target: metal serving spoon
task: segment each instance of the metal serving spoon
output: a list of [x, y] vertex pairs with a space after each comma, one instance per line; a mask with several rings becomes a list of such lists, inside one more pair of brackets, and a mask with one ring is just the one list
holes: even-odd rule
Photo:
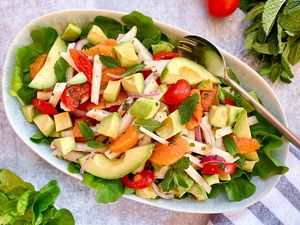
[[236, 91], [243, 97], [266, 119], [277, 128], [280, 133], [284, 136], [295, 146], [300, 150], [300, 139], [297, 137], [286, 127], [277, 119], [265, 108], [250, 95], [242, 87], [229, 77], [227, 73], [225, 60], [219, 50], [211, 43], [205, 39], [198, 36], [190, 35], [191, 36], [186, 36], [183, 40], [179, 41], [179, 52], [186, 57], [194, 60], [205, 67], [209, 71], [215, 75], [221, 77]]

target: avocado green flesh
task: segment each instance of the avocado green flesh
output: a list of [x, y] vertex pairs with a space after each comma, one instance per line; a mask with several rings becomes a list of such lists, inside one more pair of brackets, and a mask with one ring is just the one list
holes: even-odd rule
[[246, 110], [243, 110], [239, 115], [236, 121], [236, 123], [233, 130], [233, 133], [239, 137], [252, 138], [251, 133], [248, 121], [247, 112]]
[[156, 114], [160, 107], [160, 101], [156, 99], [144, 98], [139, 98], [139, 99], [135, 101], [135, 102], [132, 106], [130, 112], [134, 117], [141, 119], [147, 119], [154, 118], [152, 117]]
[[137, 73], [130, 76], [126, 77], [122, 79], [122, 84], [124, 88], [127, 93], [131, 93], [140, 94], [144, 92], [144, 88], [145, 86], [144, 81], [144, 77], [142, 73]]
[[139, 60], [134, 48], [133, 44], [130, 42], [123, 42], [115, 46], [114, 47], [117, 57], [120, 62], [122, 67], [132, 67], [138, 64], [139, 64]]
[[54, 121], [49, 115], [43, 114], [39, 114], [33, 118], [33, 121], [39, 129], [45, 136], [49, 136], [55, 129], [55, 125]]
[[91, 29], [88, 34], [87, 38], [88, 42], [94, 45], [100, 44], [101, 43], [108, 39], [107, 38], [106, 36], [100, 27], [96, 25], [93, 25]]
[[80, 36], [81, 32], [81, 28], [71, 23], [69, 23], [62, 36], [62, 40], [70, 42], [74, 41]]
[[34, 116], [35, 110], [33, 105], [25, 105], [27, 106], [22, 106], [22, 111], [24, 116], [26, 120], [26, 121], [31, 122], [33, 122], [33, 118]]
[[[136, 147], [129, 150], [124, 153], [124, 156], [119, 159], [115, 160], [111, 160], [107, 158], [101, 154], [96, 154], [93, 158], [88, 160], [85, 167], [85, 171], [92, 174], [92, 175], [106, 179], [117, 179], [122, 177], [132, 172], [138, 168], [147, 161], [147, 160], [151, 155], [155, 145], [150, 143], [149, 145], [141, 146]], [[83, 165], [88, 156], [78, 159], [80, 165]]]
[[136, 195], [142, 198], [149, 199], [154, 199], [158, 196], [154, 190], [152, 186], [149, 186], [149, 187], [141, 189], [138, 189], [135, 191]]
[[227, 126], [231, 126], [236, 120], [239, 115], [244, 109], [245, 108], [230, 105], [226, 105], [228, 112], [228, 117]]
[[104, 91], [103, 95], [103, 99], [108, 102], [115, 102], [117, 98], [119, 95], [121, 88], [121, 82], [119, 81], [109, 81], [109, 82], [105, 90]]
[[116, 138], [118, 135], [119, 129], [121, 125], [121, 121], [122, 119], [120, 115], [116, 112], [113, 113], [103, 119], [97, 126], [97, 132], [100, 134], [102, 134], [109, 137]]
[[225, 127], [227, 123], [228, 118], [227, 107], [223, 105], [218, 105], [220, 106], [213, 105], [210, 110], [208, 115], [208, 119], [210, 124], [216, 127]]
[[188, 192], [195, 196], [198, 201], [202, 201], [208, 198], [207, 194], [203, 187], [196, 183], [194, 183], [192, 187], [188, 190]]

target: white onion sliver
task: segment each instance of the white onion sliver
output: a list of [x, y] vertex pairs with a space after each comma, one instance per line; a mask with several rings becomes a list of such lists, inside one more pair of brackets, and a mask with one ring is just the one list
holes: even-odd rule
[[152, 186], [156, 194], [160, 197], [164, 199], [170, 199], [174, 198], [174, 195], [172, 194], [166, 194], [161, 192], [158, 187], [155, 183], [152, 183]]
[[161, 94], [159, 93], [161, 92], [157, 91], [152, 93], [136, 94], [132, 93], [128, 93], [128, 96], [134, 98], [148, 97], [157, 96]]
[[107, 76], [114, 79], [121, 79], [121, 76], [120, 75], [110, 74], [112, 73], [107, 73], [106, 76]]
[[202, 123], [200, 124], [201, 130], [202, 128], [204, 138], [206, 143], [209, 144], [214, 147], [216, 146], [216, 143], [213, 132], [211, 125], [208, 122], [208, 118], [207, 114], [204, 118], [203, 116]]
[[97, 150], [92, 150], [92, 151], [87, 157], [80, 169], [80, 174], [82, 175], [83, 174], [88, 161], [90, 159], [95, 155], [96, 151]]
[[199, 142], [202, 142], [201, 135], [201, 128], [199, 124], [196, 128], [195, 126], [195, 140]]
[[88, 44], [88, 43], [87, 39], [82, 39], [83, 40], [79, 40], [77, 43], [76, 41], [76, 44], [74, 48], [78, 50], [81, 50], [82, 49], [84, 45]]

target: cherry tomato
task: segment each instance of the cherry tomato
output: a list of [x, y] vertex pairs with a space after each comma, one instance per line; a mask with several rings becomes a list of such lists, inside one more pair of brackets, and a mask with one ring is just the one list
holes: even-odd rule
[[83, 83], [85, 84], [77, 85], [72, 85], [66, 88], [62, 94], [61, 99], [62, 103], [68, 108], [72, 111], [73, 111], [78, 108], [81, 102], [82, 98], [88, 97], [89, 98], [90, 97], [91, 89], [91, 85], [88, 83]]
[[121, 105], [115, 105], [110, 107], [109, 106], [108, 111], [114, 113], [112, 112], [117, 112], [120, 106]]
[[177, 105], [169, 105], [169, 107], [168, 108], [170, 113], [171, 113], [178, 109], [179, 105], [180, 104], [175, 104]]
[[184, 79], [180, 79], [182, 80], [178, 80], [175, 84], [170, 85], [170, 86], [166, 92], [163, 97], [163, 102], [170, 105], [178, 105], [188, 97], [190, 96], [191, 90], [190, 84], [185, 80]]
[[92, 81], [92, 75], [93, 65], [92, 61], [88, 59], [88, 58], [82, 51], [74, 49], [70, 49], [70, 53], [71, 57], [76, 65], [80, 72], [83, 72], [89, 81]]
[[208, 164], [204, 164], [203, 168], [201, 170], [202, 173], [205, 174], [211, 174], [209, 175], [218, 174], [233, 174], [235, 172], [236, 168], [236, 164], [232, 163], [206, 163]]
[[135, 189], [142, 189], [147, 187], [151, 185], [154, 181], [155, 180], [153, 171], [147, 170], [143, 170], [141, 173], [135, 174], [132, 180], [130, 179], [129, 175], [125, 176], [121, 179], [122, 183], [126, 186]]
[[153, 56], [153, 60], [159, 60], [170, 59], [178, 57], [181, 57], [181, 54], [176, 52], [160, 52]]
[[152, 70], [145, 70], [140, 72], [143, 74], [145, 80], [152, 72]]
[[235, 104], [235, 103], [231, 98], [225, 97], [224, 105], [225, 104], [226, 104], [234, 106]]
[[207, 0], [207, 8], [210, 15], [214, 17], [219, 18], [225, 17], [233, 13], [238, 7], [240, 0]]
[[55, 107], [49, 103], [43, 100], [35, 98], [35, 99], [32, 100], [32, 104], [35, 108], [36, 109], [40, 112], [44, 114], [53, 115], [57, 114], [59, 113]]

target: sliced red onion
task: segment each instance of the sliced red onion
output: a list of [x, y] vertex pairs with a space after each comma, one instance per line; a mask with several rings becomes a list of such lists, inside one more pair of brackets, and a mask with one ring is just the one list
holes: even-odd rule
[[116, 75], [108, 73], [105, 75], [111, 78], [117, 79], [121, 79], [121, 76], [120, 75]]
[[201, 159], [200, 162], [202, 164], [217, 162], [225, 162], [225, 159], [222, 157], [215, 155], [210, 155], [212, 156], [208, 156]]
[[174, 195], [172, 194], [165, 194], [160, 191], [158, 187], [155, 183], [152, 183], [152, 186], [156, 194], [160, 197], [164, 199], [170, 199], [174, 198]]
[[97, 150], [92, 150], [90, 154], [88, 155], [87, 159], [86, 159], [81, 167], [80, 172], [81, 175], [84, 173], [86, 165], [87, 165], [87, 161], [93, 157], [95, 155], [96, 151]]
[[159, 93], [161, 92], [157, 91], [152, 93], [136, 94], [132, 93], [128, 93], [128, 96], [134, 98], [149, 97], [157, 96], [161, 94]]
[[199, 142], [202, 142], [201, 133], [201, 129], [200, 125], [199, 125], [195, 127], [195, 140]]
[[88, 44], [88, 43], [87, 39], [81, 39], [83, 40], [78, 40], [80, 41], [76, 42], [75, 47], [75, 49], [80, 50], [84, 47], [84, 45]]

